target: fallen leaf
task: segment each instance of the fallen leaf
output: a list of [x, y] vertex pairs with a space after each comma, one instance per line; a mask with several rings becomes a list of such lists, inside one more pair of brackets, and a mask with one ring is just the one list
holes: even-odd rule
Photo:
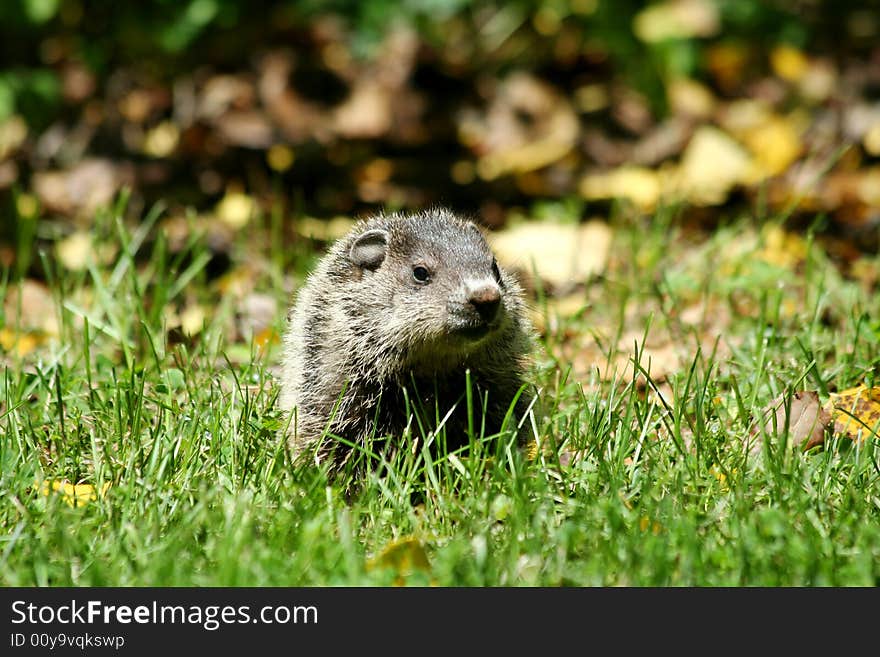
[[790, 269], [794, 268], [805, 261], [808, 249], [807, 242], [798, 234], [786, 231], [779, 225], [766, 225], [762, 230], [763, 246], [756, 254], [757, 258], [767, 263]]
[[580, 182], [579, 189], [581, 196], [588, 200], [605, 199], [626, 199], [632, 202], [644, 211], [650, 211], [655, 208], [660, 198], [662, 188], [661, 179], [656, 170], [647, 168], [626, 165], [611, 171], [586, 175]]
[[332, 121], [332, 126], [335, 131], [345, 138], [377, 138], [388, 132], [392, 124], [390, 91], [377, 81], [368, 79], [359, 82], [352, 90], [347, 100], [335, 109]]
[[151, 129], [145, 134], [141, 148], [143, 153], [151, 157], [160, 158], [164, 158], [173, 154], [176, 149], [180, 139], [180, 132], [178, 127], [173, 121], [163, 121]]
[[719, 9], [715, 4], [706, 0], [669, 0], [652, 4], [638, 13], [633, 20], [633, 31], [638, 38], [647, 43], [656, 43], [672, 39], [687, 39], [695, 37], [708, 37], [717, 33], [720, 25]]
[[302, 236], [308, 238], [328, 242], [341, 238], [349, 232], [356, 223], [353, 219], [345, 216], [337, 216], [327, 220], [310, 217], [300, 217], [294, 223], [294, 227], [297, 233]]
[[510, 173], [522, 173], [539, 169], [561, 159], [574, 149], [580, 129], [578, 117], [567, 97], [556, 88], [530, 74], [518, 72], [509, 76], [501, 82], [485, 114], [464, 113], [459, 122], [459, 139], [478, 154], [477, 171], [481, 179], [492, 180]]
[[830, 395], [829, 404], [831, 415], [834, 421], [834, 433], [857, 441], [861, 441], [870, 436], [877, 437], [880, 430], [880, 387], [869, 388], [863, 385]]
[[98, 491], [92, 484], [71, 484], [66, 481], [46, 480], [39, 486], [39, 490], [42, 495], [48, 496], [52, 493], [57, 493], [61, 495], [62, 500], [72, 507], [79, 506], [83, 506], [90, 502], [97, 501], [98, 497], [103, 497], [110, 486], [110, 482], [105, 482]]
[[769, 438], [779, 437], [788, 426], [788, 441], [791, 446], [801, 446], [804, 451], [816, 446], [824, 444], [826, 430], [832, 419], [830, 413], [820, 405], [817, 391], [797, 391], [789, 399], [784, 395], [777, 396], [763, 411], [761, 417], [761, 429], [756, 428], [750, 433], [747, 443], [753, 453], [760, 450], [760, 437]]
[[233, 145], [256, 149], [263, 149], [269, 147], [273, 139], [273, 128], [266, 116], [261, 112], [252, 110], [244, 111], [231, 111], [224, 114], [215, 121], [216, 127], [226, 142]]
[[[243, 298], [236, 306], [237, 310], [236, 317], [239, 336], [244, 339], [248, 339], [253, 336], [259, 336], [270, 329], [278, 311], [276, 298], [270, 295], [253, 292]], [[272, 336], [268, 334], [264, 337], [268, 340]]]
[[675, 78], [667, 84], [667, 95], [672, 115], [682, 115], [700, 119], [706, 119], [714, 112], [716, 100], [710, 90], [702, 84], [692, 79], [686, 78]]
[[56, 255], [60, 263], [69, 270], [74, 271], [81, 271], [85, 269], [89, 263], [94, 257], [91, 233], [87, 231], [77, 231], [58, 242], [55, 247]]
[[32, 181], [34, 191], [44, 206], [50, 210], [65, 213], [81, 212], [89, 215], [99, 208], [108, 205], [122, 186], [133, 182], [133, 176], [130, 166], [124, 166], [106, 159], [91, 158], [83, 160], [66, 170], [38, 172], [34, 174]]
[[266, 159], [268, 164], [274, 171], [283, 172], [289, 169], [293, 164], [295, 160], [295, 154], [293, 149], [286, 145], [282, 144], [274, 144], [268, 150], [266, 154]]
[[749, 59], [750, 52], [746, 45], [741, 42], [723, 41], [717, 44], [708, 47], [706, 51], [706, 64], [715, 81], [724, 92], [732, 93], [742, 83], [744, 72]]
[[0, 348], [7, 353], [12, 353], [20, 357], [24, 357], [33, 351], [41, 344], [45, 342], [47, 336], [42, 331], [32, 331], [24, 330], [16, 332], [6, 326], [0, 330]]
[[800, 50], [790, 45], [786, 44], [777, 46], [770, 52], [770, 62], [774, 72], [781, 78], [790, 82], [798, 82], [806, 75], [809, 69], [809, 61], [806, 55]]
[[250, 196], [241, 192], [233, 191], [228, 191], [216, 206], [215, 211], [219, 219], [225, 224], [231, 228], [236, 229], [241, 229], [251, 220], [256, 213], [257, 207], [256, 201]]
[[392, 569], [397, 575], [395, 581], [396, 585], [403, 585], [407, 577], [419, 571], [430, 574], [431, 568], [427, 553], [421, 540], [411, 536], [395, 540], [386, 545], [379, 554], [366, 562], [367, 571], [379, 569]]
[[716, 205], [725, 201], [732, 188], [747, 181], [752, 170], [752, 161], [747, 151], [731, 137], [719, 129], [708, 126], [702, 126], [695, 131], [683, 154], [676, 178], [676, 189], [691, 202], [698, 205]]
[[743, 141], [752, 153], [756, 165], [762, 177], [776, 176], [786, 170], [800, 155], [803, 148], [800, 137], [800, 131], [791, 118], [787, 117], [772, 116], [767, 121], [755, 126], [743, 135]]
[[180, 314], [180, 327], [183, 333], [188, 336], [192, 336], [198, 334], [203, 329], [206, 318], [206, 312], [204, 307], [198, 304], [190, 304]]
[[12, 284], [7, 288], [3, 306], [5, 326], [11, 329], [23, 329], [27, 332], [42, 332], [49, 336], [57, 336], [59, 332], [59, 321], [56, 312], [56, 304], [47, 286], [40, 282], [29, 279], [25, 279], [16, 285]]
[[580, 283], [605, 269], [612, 237], [612, 231], [604, 221], [592, 220], [582, 224], [572, 224], [548, 222], [525, 222], [505, 230], [489, 234], [489, 240], [500, 261], [509, 267], [519, 269], [529, 275], [533, 267], [542, 281], [556, 288], [564, 288]]
[[0, 122], [0, 161], [5, 159], [19, 148], [24, 143], [28, 133], [27, 123], [21, 116], [16, 114], [11, 116]]

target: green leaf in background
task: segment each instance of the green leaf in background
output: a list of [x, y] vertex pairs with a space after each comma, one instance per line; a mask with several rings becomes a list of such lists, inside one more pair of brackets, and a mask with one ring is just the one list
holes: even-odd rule
[[211, 23], [218, 14], [219, 6], [217, 0], [192, 0], [187, 7], [160, 35], [159, 39], [162, 46], [167, 51], [176, 52], [180, 51], [188, 45], [201, 33], [203, 29]]
[[24, 13], [32, 23], [45, 23], [54, 17], [59, 10], [60, 0], [23, 0], [23, 7]]

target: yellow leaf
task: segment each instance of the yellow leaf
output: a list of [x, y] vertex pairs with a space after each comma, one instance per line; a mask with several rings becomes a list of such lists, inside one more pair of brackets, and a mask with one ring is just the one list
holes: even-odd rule
[[286, 145], [282, 144], [276, 144], [269, 148], [266, 154], [267, 162], [272, 169], [279, 172], [283, 172], [287, 170], [293, 165], [295, 158], [293, 149]]
[[27, 137], [28, 130], [27, 123], [22, 116], [15, 114], [0, 122], [0, 161], [5, 160], [7, 156], [19, 148], [24, 142]]
[[186, 307], [180, 314], [180, 323], [182, 332], [187, 336], [191, 336], [195, 335], [201, 331], [204, 325], [206, 314], [204, 308], [197, 304], [193, 304]]
[[645, 211], [649, 211], [655, 208], [659, 200], [661, 192], [661, 182], [657, 171], [646, 168], [627, 165], [605, 173], [589, 174], [581, 180], [579, 188], [581, 195], [588, 200], [603, 199], [628, 199]]
[[633, 21], [633, 30], [637, 37], [648, 44], [673, 39], [682, 39], [711, 36], [718, 32], [719, 24], [719, 9], [712, 3], [705, 0], [671, 0], [650, 5], [637, 14]]
[[57, 243], [56, 248], [56, 255], [59, 261], [68, 269], [72, 271], [83, 271], [87, 266], [89, 261], [93, 259], [93, 252], [92, 241], [90, 233], [86, 231], [77, 231]]
[[164, 121], [147, 132], [144, 138], [142, 149], [145, 154], [152, 157], [161, 158], [171, 155], [177, 147], [179, 141], [180, 133], [179, 129], [175, 123], [171, 121]]
[[518, 268], [530, 273], [533, 267], [542, 281], [554, 286], [562, 286], [583, 281], [588, 277], [604, 270], [610, 247], [612, 233], [606, 222], [593, 220], [580, 225], [551, 222], [529, 222], [489, 235], [490, 242], [500, 261], [509, 266]]
[[48, 496], [52, 493], [58, 493], [67, 504], [72, 507], [77, 506], [83, 506], [86, 504], [97, 500], [99, 496], [103, 497], [110, 486], [110, 482], [105, 482], [98, 492], [92, 484], [71, 484], [66, 481], [47, 480], [42, 483], [39, 488], [42, 495]]
[[781, 78], [790, 82], [796, 82], [803, 78], [809, 68], [809, 61], [803, 52], [792, 46], [788, 45], [781, 45], [773, 49], [770, 54], [770, 59], [771, 65], [775, 73]]
[[245, 226], [250, 220], [256, 212], [256, 202], [252, 197], [240, 192], [227, 192], [216, 207], [216, 214], [225, 224], [234, 229], [239, 229]]
[[774, 117], [749, 131], [742, 137], [753, 155], [758, 168], [763, 176], [773, 176], [782, 173], [800, 156], [802, 149], [799, 132], [791, 120], [781, 117]]
[[880, 120], [871, 126], [865, 134], [863, 138], [863, 146], [868, 154], [875, 157], [880, 156]]
[[35, 218], [39, 210], [39, 202], [34, 195], [27, 193], [20, 193], [16, 200], [16, 211], [21, 219], [31, 219]]
[[395, 540], [386, 545], [379, 554], [367, 561], [366, 566], [367, 570], [384, 569], [390, 569], [396, 572], [397, 576], [395, 583], [403, 586], [406, 577], [411, 575], [418, 571], [429, 573], [431, 569], [428, 557], [421, 540], [412, 536]]
[[799, 234], [787, 232], [777, 225], [768, 225], [763, 231], [764, 246], [757, 254], [758, 258], [768, 263], [791, 269], [805, 260], [807, 253], [807, 243]]
[[703, 126], [697, 129], [684, 151], [678, 171], [677, 188], [690, 202], [700, 205], [714, 205], [723, 203], [732, 188], [748, 180], [753, 166], [750, 156], [743, 147], [727, 134], [716, 128], [708, 126]]
[[710, 117], [715, 108], [716, 100], [712, 93], [707, 87], [696, 81], [688, 78], [677, 78], [670, 81], [667, 87], [667, 95], [672, 112], [676, 115], [685, 115], [704, 119]]
[[19, 356], [25, 356], [30, 353], [39, 345], [45, 341], [46, 337], [44, 333], [37, 331], [23, 331], [17, 333], [6, 327], [0, 329], [0, 346], [5, 352], [14, 353]]
[[870, 436], [877, 437], [880, 426], [880, 387], [869, 388], [863, 385], [837, 393], [831, 393], [829, 403], [836, 433], [857, 441], [861, 441]]
[[309, 239], [315, 239], [328, 242], [339, 238], [347, 234], [355, 224], [354, 220], [348, 217], [342, 216], [339, 216], [326, 220], [310, 217], [304, 217], [300, 218], [294, 223], [294, 227], [298, 234]]

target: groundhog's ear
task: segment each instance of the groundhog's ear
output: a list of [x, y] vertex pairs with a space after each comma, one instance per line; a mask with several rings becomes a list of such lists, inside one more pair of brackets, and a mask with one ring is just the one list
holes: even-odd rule
[[481, 237], [485, 237], [482, 229], [475, 223], [471, 221], [467, 221], [466, 224], [467, 228], [475, 232]]
[[357, 237], [351, 246], [349, 254], [350, 260], [359, 267], [367, 269], [375, 269], [379, 267], [383, 261], [387, 252], [388, 238], [388, 234], [385, 230], [376, 229], [368, 231]]

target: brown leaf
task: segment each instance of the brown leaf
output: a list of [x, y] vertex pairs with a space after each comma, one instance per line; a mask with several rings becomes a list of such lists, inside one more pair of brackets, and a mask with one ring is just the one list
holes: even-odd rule
[[215, 123], [220, 133], [228, 144], [257, 149], [267, 148], [272, 144], [273, 136], [273, 129], [271, 124], [262, 112], [249, 110], [245, 111], [230, 111], [218, 118]]
[[557, 161], [569, 153], [575, 145], [579, 132], [578, 118], [570, 102], [558, 89], [527, 73], [519, 72], [511, 75], [500, 83], [484, 117], [472, 113], [463, 115], [458, 126], [461, 140], [480, 155], [477, 167], [480, 178], [492, 180], [509, 173], [521, 173], [538, 169]]
[[78, 212], [91, 215], [97, 208], [108, 205], [121, 187], [132, 180], [131, 168], [105, 159], [92, 158], [81, 161], [68, 170], [40, 172], [33, 175], [33, 187], [42, 204], [49, 210], [68, 214]]
[[10, 328], [32, 329], [44, 332], [49, 335], [57, 336], [59, 332], [59, 322], [56, 313], [56, 305], [49, 290], [44, 284], [26, 278], [20, 285], [9, 285], [3, 306], [4, 310], [5, 325]]
[[788, 443], [793, 446], [801, 446], [804, 451], [816, 446], [824, 444], [826, 428], [831, 424], [831, 414], [820, 404], [817, 391], [798, 391], [793, 394], [788, 405], [785, 395], [778, 396], [762, 412], [762, 427], [752, 431], [747, 442], [751, 447], [752, 452], [760, 451], [760, 443], [758, 439], [762, 436], [766, 439], [780, 436], [788, 426]]

